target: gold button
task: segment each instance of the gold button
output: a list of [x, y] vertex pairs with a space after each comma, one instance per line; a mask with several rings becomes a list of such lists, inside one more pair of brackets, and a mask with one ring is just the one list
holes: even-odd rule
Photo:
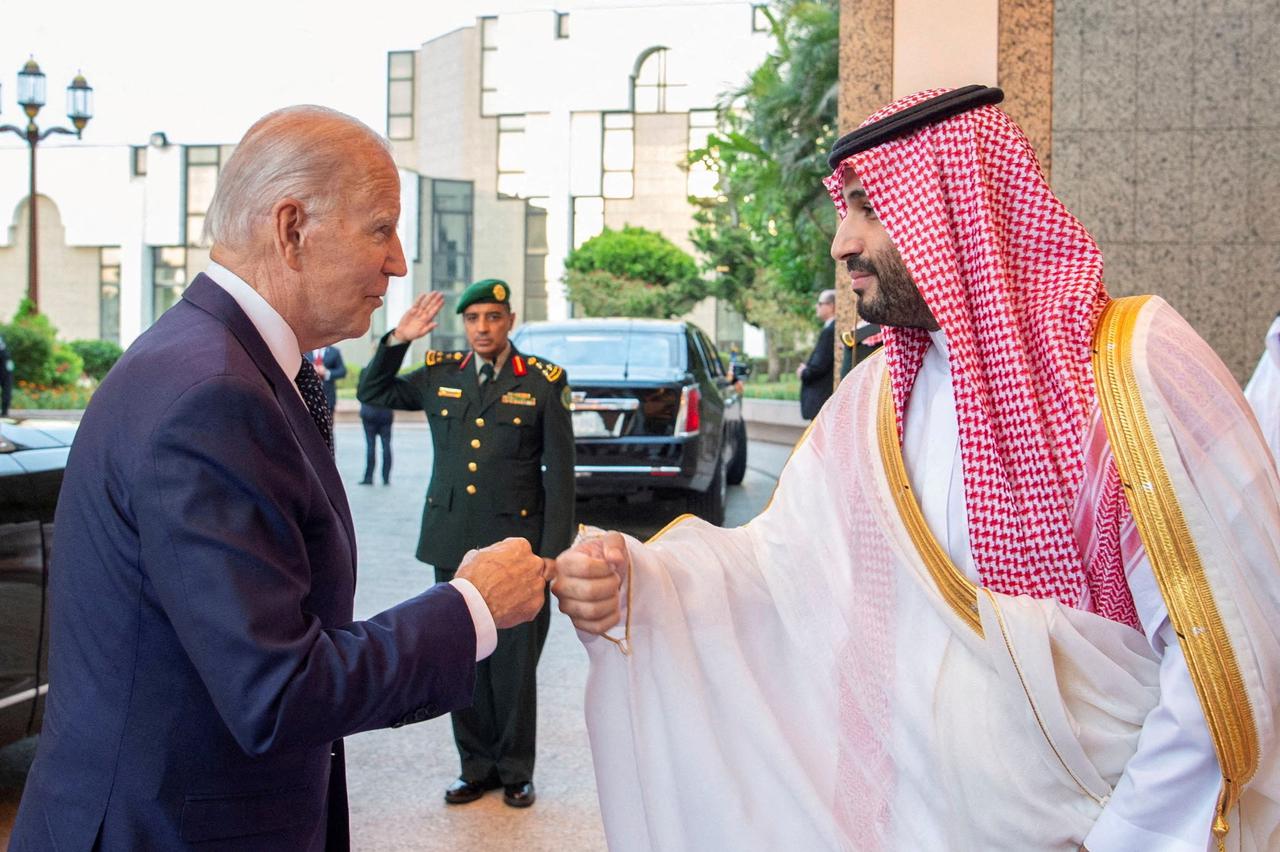
[[520, 425], [522, 422], [521, 418], [517, 416], [513, 419], [513, 423], [516, 425]]
[[482, 445], [479, 439], [472, 439], [470, 443], [472, 448], [478, 448]]
[[447, 408], [441, 410], [441, 415], [443, 416], [447, 416], [448, 414], [448, 409]]
[[477, 490], [475, 484], [469, 484], [466, 488], [467, 493], [473, 495], [475, 494]]
[[468, 462], [468, 470], [474, 472], [479, 468], [475, 462]]
[[520, 516], [523, 517], [527, 517], [528, 515], [528, 510], [526, 509], [521, 509], [520, 512]]
[[480, 417], [481, 418], [476, 418], [475, 423], [476, 427], [482, 427], [486, 424], [484, 418]]

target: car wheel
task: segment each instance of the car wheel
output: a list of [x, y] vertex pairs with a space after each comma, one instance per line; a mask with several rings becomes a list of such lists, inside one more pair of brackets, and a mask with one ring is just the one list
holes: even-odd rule
[[748, 442], [745, 423], [741, 423], [737, 431], [733, 456], [726, 472], [727, 485], [738, 485], [744, 480], [747, 464]]
[[723, 456], [717, 460], [710, 485], [705, 492], [690, 492], [688, 499], [688, 511], [713, 524], [719, 526], [725, 521], [726, 480]]

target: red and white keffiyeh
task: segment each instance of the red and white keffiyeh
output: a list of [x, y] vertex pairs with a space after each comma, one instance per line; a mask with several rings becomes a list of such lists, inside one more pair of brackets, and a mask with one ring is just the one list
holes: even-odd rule
[[[1027, 138], [1011, 119], [996, 106], [983, 106], [850, 156], [824, 181], [843, 219], [843, 172], [851, 167], [946, 337], [957, 411], [971, 546], [982, 584], [998, 592], [1059, 600], [1137, 626], [1118, 546], [1082, 547], [1073, 518], [1086, 483], [1085, 443], [1096, 400], [1090, 361], [1093, 326], [1109, 299], [1103, 284], [1103, 258], [1091, 235], [1051, 192]], [[885, 327], [885, 346], [900, 430], [907, 400], [930, 339], [923, 329]], [[905, 97], [872, 114], [863, 127], [944, 92], [940, 88]], [[1124, 500], [1110, 500], [1100, 506], [1105, 513], [1128, 513]], [[1092, 523], [1113, 529], [1121, 518], [1100, 518], [1089, 512]], [[1112, 460], [1103, 476], [1119, 487]]]

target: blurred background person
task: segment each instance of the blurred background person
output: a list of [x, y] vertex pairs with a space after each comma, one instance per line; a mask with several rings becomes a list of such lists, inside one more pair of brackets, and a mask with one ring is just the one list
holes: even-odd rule
[[381, 474], [383, 484], [388, 486], [392, 463], [391, 437], [394, 414], [393, 409], [361, 402], [360, 407], [360, 414], [366, 441], [366, 464], [363, 477], [359, 484], [364, 485], [372, 485], [376, 458], [376, 444], [380, 438], [382, 446], [382, 461]]
[[836, 296], [834, 288], [820, 292], [815, 308], [815, 313], [823, 325], [812, 352], [806, 362], [797, 367], [796, 374], [801, 381], [800, 400], [802, 417], [808, 420], [814, 419], [833, 391], [834, 345], [834, 325], [836, 309]]

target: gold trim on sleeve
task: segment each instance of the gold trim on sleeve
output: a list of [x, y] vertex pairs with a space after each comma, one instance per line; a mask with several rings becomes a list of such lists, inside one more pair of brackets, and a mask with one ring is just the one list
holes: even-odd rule
[[1149, 560], [1182, 649], [1213, 740], [1223, 779], [1212, 830], [1220, 850], [1231, 827], [1227, 819], [1238, 803], [1241, 792], [1258, 768], [1259, 750], [1255, 719], [1235, 654], [1147, 416], [1133, 366], [1131, 338], [1141, 313], [1150, 296], [1114, 299], [1102, 314], [1094, 334], [1093, 363], [1098, 399], [1123, 486]]
[[899, 514], [920, 556], [930, 573], [940, 594], [956, 615], [980, 637], [983, 633], [978, 607], [978, 586], [954, 565], [930, 531], [909, 483], [899, 441], [889, 373], [886, 368], [883, 375], [879, 397], [877, 420], [878, 441], [882, 460]]

